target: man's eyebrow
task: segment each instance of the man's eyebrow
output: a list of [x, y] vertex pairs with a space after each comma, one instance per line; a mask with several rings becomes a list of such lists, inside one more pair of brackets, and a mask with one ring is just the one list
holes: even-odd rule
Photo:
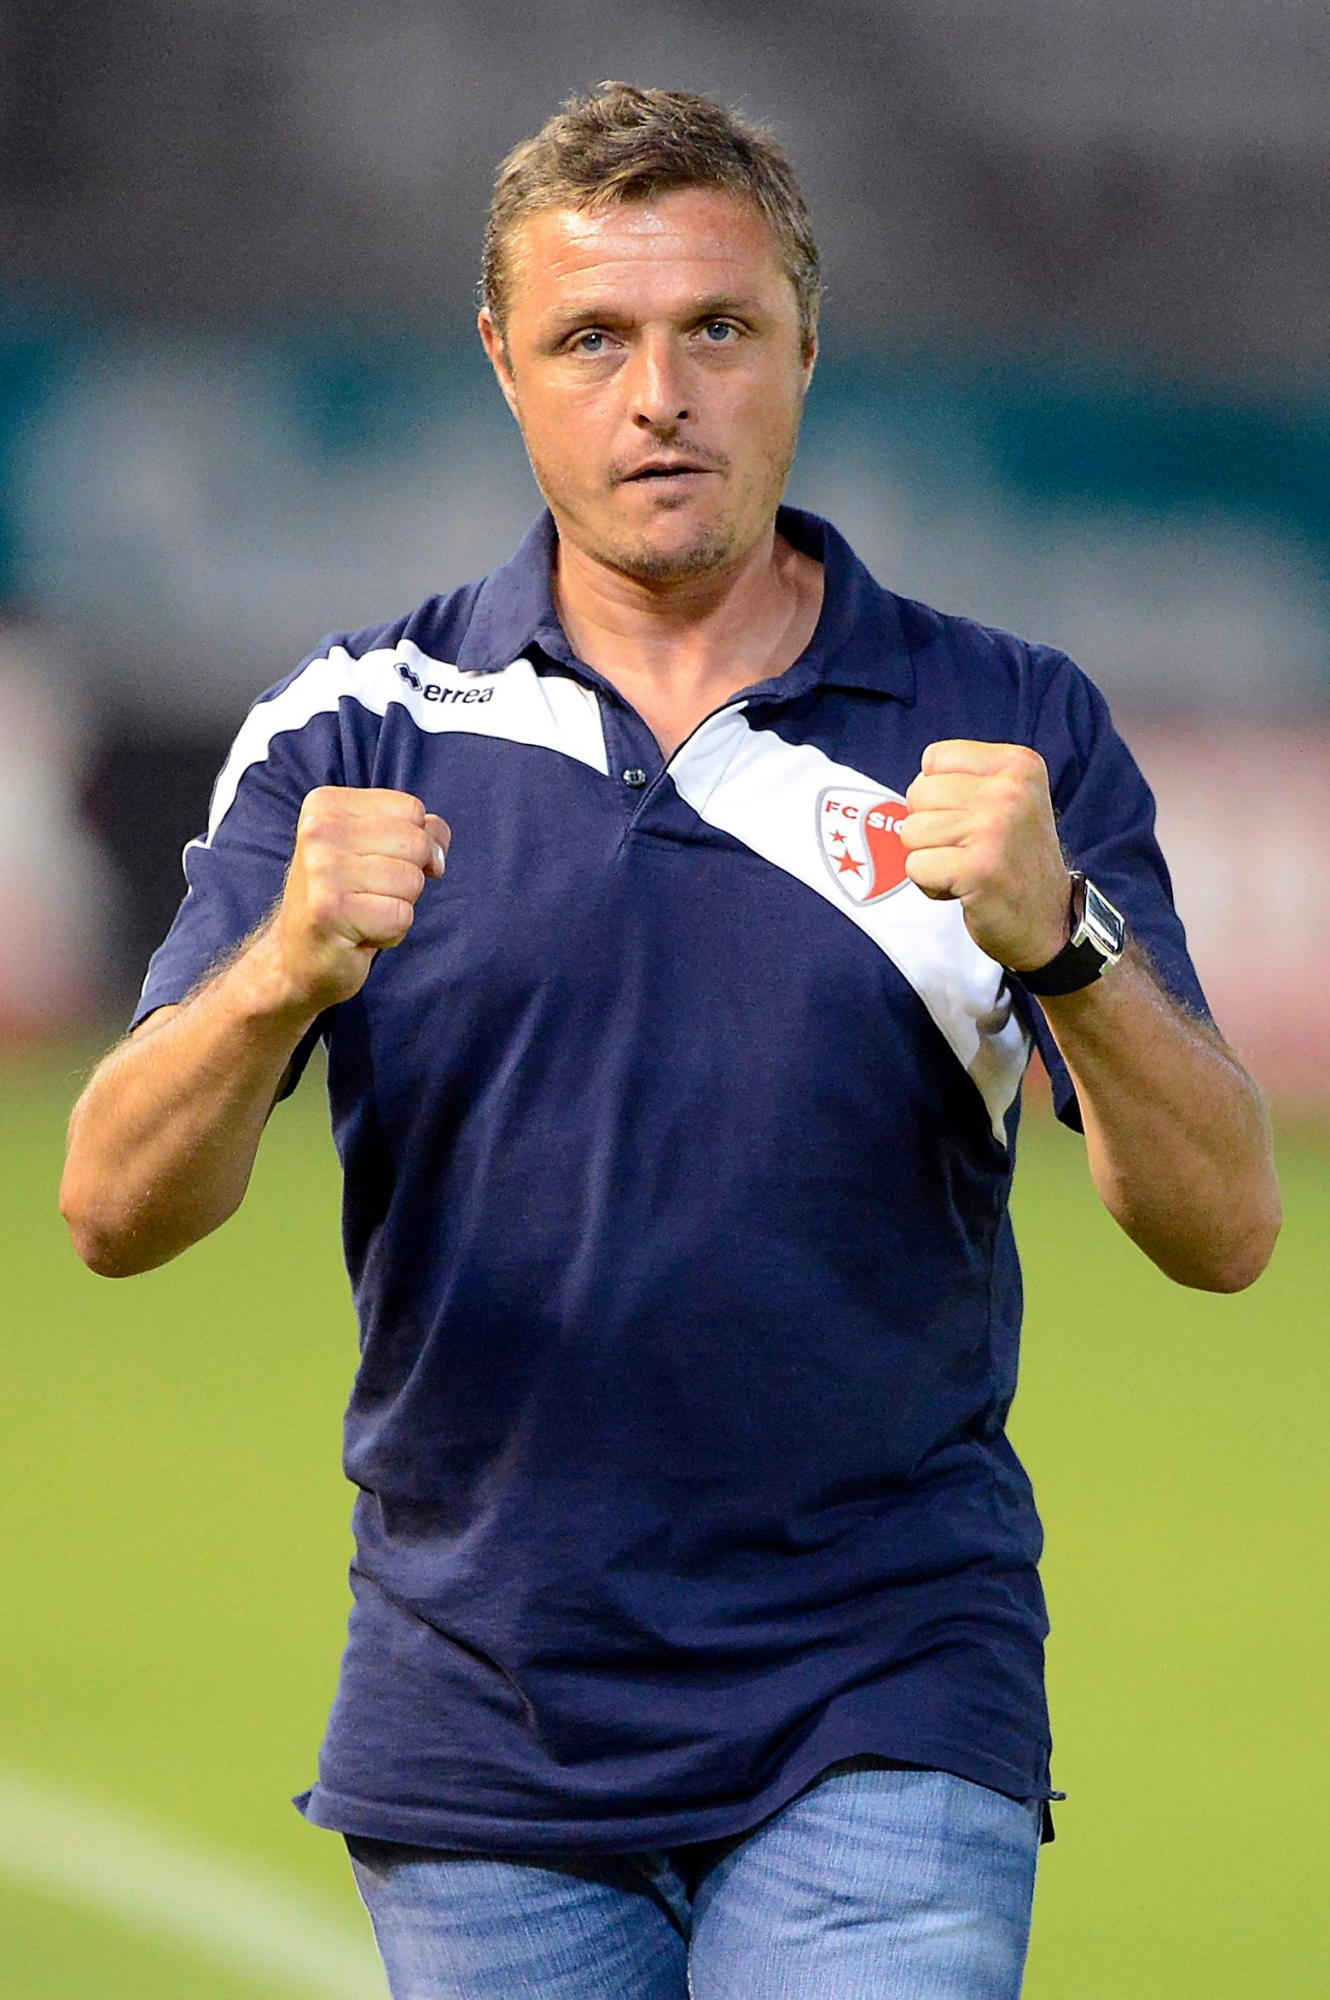
[[732, 292], [724, 292], [711, 295], [702, 300], [690, 316], [696, 320], [705, 320], [723, 316], [754, 317], [759, 311], [758, 302], [750, 296]]
[[589, 299], [585, 301], [568, 301], [550, 309], [543, 323], [545, 331], [557, 333], [579, 325], [593, 323], [606, 326], [623, 326], [631, 323], [631, 316], [617, 311], [605, 300]]
[[[611, 329], [623, 328], [635, 324], [637, 316], [614, 308], [607, 300], [590, 298], [582, 301], [571, 300], [551, 309], [544, 323], [545, 334], [556, 337], [579, 326], [593, 324]], [[679, 317], [685, 323], [696, 323], [723, 316], [755, 317], [759, 309], [754, 298], [731, 292], [719, 292], [691, 302]]]

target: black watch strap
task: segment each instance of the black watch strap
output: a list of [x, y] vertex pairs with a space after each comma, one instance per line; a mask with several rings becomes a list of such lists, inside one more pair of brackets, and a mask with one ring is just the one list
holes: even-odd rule
[[1075, 992], [1093, 983], [1120, 958], [1126, 942], [1126, 924], [1120, 912], [1096, 889], [1081, 870], [1071, 871], [1071, 935], [1060, 951], [1042, 967], [1011, 974], [1031, 993], [1040, 997], [1053, 997]]

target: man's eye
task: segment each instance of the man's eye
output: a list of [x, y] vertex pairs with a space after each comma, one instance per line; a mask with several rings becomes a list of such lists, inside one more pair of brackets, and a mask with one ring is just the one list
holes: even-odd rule
[[737, 328], [730, 322], [722, 320], [714, 320], [706, 325], [705, 334], [708, 341], [713, 344], [724, 344], [737, 334]]
[[597, 329], [588, 329], [576, 336], [572, 344], [575, 351], [585, 354], [598, 354], [604, 350], [605, 334]]

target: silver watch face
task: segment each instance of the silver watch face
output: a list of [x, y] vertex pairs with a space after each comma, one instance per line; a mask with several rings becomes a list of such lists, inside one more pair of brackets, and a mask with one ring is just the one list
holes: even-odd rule
[[1084, 887], [1084, 903], [1081, 920], [1073, 940], [1074, 944], [1089, 942], [1104, 955], [1106, 962], [1117, 963], [1125, 946], [1126, 926], [1121, 913], [1086, 879]]

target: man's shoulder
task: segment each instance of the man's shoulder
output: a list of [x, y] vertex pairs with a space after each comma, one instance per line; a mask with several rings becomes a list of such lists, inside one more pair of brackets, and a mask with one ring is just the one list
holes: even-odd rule
[[457, 665], [484, 580], [428, 597], [408, 613], [357, 629], [330, 632], [288, 673], [255, 698], [234, 740], [227, 769], [241, 771], [269, 759], [279, 741], [287, 753], [304, 755], [308, 745], [316, 763], [329, 742], [357, 743], [368, 756], [390, 706], [426, 691], [436, 701], [445, 696], [465, 701], [469, 678]]
[[1103, 697], [1089, 676], [1060, 647], [892, 592], [901, 631], [913, 663], [919, 699], [938, 709], [940, 722], [946, 714], [972, 718], [972, 725], [952, 732], [1034, 743], [1049, 730], [1058, 738], [1069, 728], [1077, 735], [1107, 715]]
[[1066, 675], [1081, 677], [1079, 668], [1056, 646], [1020, 636], [1008, 630], [959, 613], [945, 611], [922, 601], [892, 593], [903, 632], [917, 667], [945, 668], [975, 677], [994, 677], [1015, 686], [1036, 685], [1042, 693], [1054, 679]]
[[455, 664], [464, 644], [484, 579], [427, 597], [413, 609], [389, 620], [377, 622], [352, 631], [333, 631], [305, 656], [294, 670], [259, 698], [264, 702], [280, 696], [311, 669], [327, 664], [343, 666], [352, 681], [361, 677], [356, 671], [374, 663], [376, 657], [409, 652], [443, 664]]

